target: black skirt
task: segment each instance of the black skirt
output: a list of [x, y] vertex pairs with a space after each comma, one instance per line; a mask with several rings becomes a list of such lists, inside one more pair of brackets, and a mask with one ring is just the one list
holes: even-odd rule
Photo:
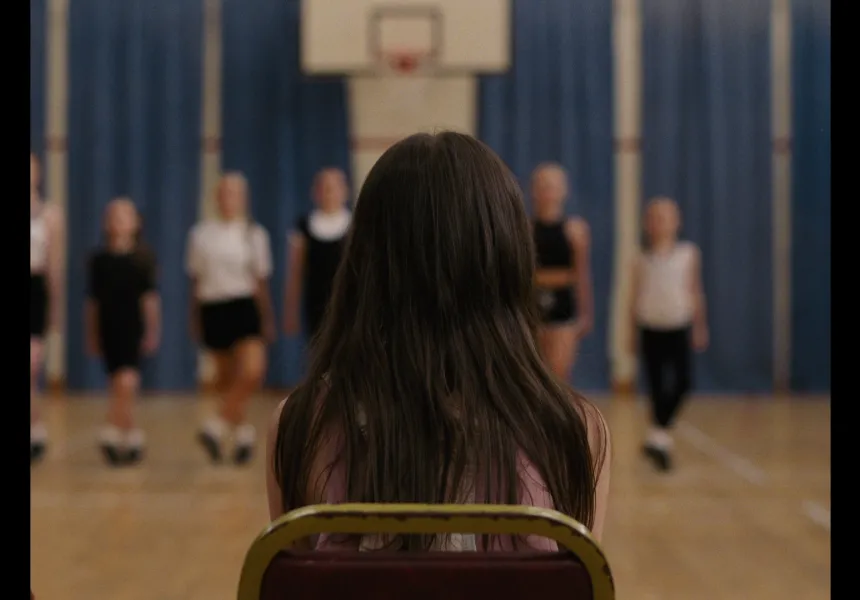
[[213, 351], [223, 351], [231, 349], [237, 342], [251, 338], [259, 338], [261, 334], [261, 317], [255, 300], [251, 297], [246, 297], [224, 301], [201, 303], [200, 310], [203, 342], [205, 347]]
[[46, 279], [43, 274], [31, 274], [30, 295], [30, 338], [41, 338], [45, 335], [47, 316], [47, 309], [48, 299]]
[[129, 369], [140, 370], [142, 336], [138, 332], [119, 329], [112, 332], [102, 332], [101, 339], [101, 350], [105, 368], [108, 374], [112, 375], [123, 369]]

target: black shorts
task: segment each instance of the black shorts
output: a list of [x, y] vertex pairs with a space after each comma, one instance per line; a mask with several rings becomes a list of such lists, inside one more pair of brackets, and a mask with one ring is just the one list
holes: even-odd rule
[[571, 322], [576, 319], [577, 309], [573, 288], [560, 288], [562, 289], [538, 290], [538, 302], [541, 313], [541, 319], [542, 323], [550, 325], [559, 325]]
[[112, 375], [122, 369], [131, 369], [140, 370], [142, 336], [136, 332], [131, 332], [118, 328], [114, 328], [105, 335], [103, 334], [100, 341], [102, 356], [107, 374]]
[[43, 338], [46, 329], [48, 297], [46, 279], [43, 274], [31, 274], [30, 295], [30, 338]]
[[254, 298], [246, 297], [226, 301], [202, 303], [200, 309], [203, 343], [206, 348], [213, 351], [225, 351], [233, 347], [237, 342], [251, 338], [259, 338], [261, 334], [261, 320], [259, 311]]

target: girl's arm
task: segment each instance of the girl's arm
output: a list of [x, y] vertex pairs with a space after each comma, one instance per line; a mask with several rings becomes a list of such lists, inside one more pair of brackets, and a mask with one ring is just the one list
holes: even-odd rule
[[303, 281], [304, 277], [306, 250], [306, 241], [304, 235], [298, 232], [290, 233], [288, 244], [289, 249], [288, 264], [288, 273], [285, 291], [284, 318], [284, 325], [285, 333], [290, 336], [298, 335], [300, 328], [300, 312]]
[[591, 244], [590, 229], [586, 221], [580, 217], [567, 220], [565, 231], [574, 256], [574, 276], [576, 280], [576, 291], [578, 303], [578, 310], [577, 325], [579, 338], [586, 335], [592, 330], [594, 317], [593, 300], [593, 289], [590, 260]]
[[693, 298], [694, 307], [693, 319], [692, 340], [694, 348], [699, 351], [703, 351], [707, 348], [709, 341], [709, 333], [707, 321], [706, 302], [702, 277], [701, 253], [698, 247], [694, 247], [693, 259], [691, 262], [691, 272], [690, 282], [692, 287], [691, 291]]
[[145, 294], [142, 299], [145, 329], [144, 339], [145, 345], [145, 350], [149, 353], [154, 352], [157, 348], [160, 342], [161, 330], [161, 304], [159, 292], [153, 290]]
[[85, 307], [84, 322], [86, 334], [86, 349], [89, 355], [94, 356], [99, 356], [101, 351], [99, 342], [100, 336], [98, 321], [98, 302], [91, 298], [87, 298], [85, 302]]
[[575, 279], [575, 275], [570, 269], [558, 268], [542, 268], [537, 270], [535, 278], [536, 287], [548, 289], [561, 288], [570, 286]]
[[595, 460], [595, 502], [594, 521], [591, 528], [592, 535], [598, 542], [602, 541], [603, 533], [608, 507], [612, 453], [611, 441], [609, 427], [599, 410], [594, 406], [592, 418], [586, 420], [589, 445]]
[[277, 439], [281, 414], [287, 399], [285, 398], [276, 408], [270, 420], [267, 437], [266, 470], [266, 486], [270, 520], [275, 520], [284, 513], [283, 497], [280, 485], [275, 470], [275, 458]]
[[96, 257], [90, 259], [87, 272], [88, 280], [88, 288], [84, 306], [84, 325], [86, 352], [92, 356], [98, 356], [100, 353], [100, 337], [98, 315], [99, 306], [98, 302], [100, 281], [98, 275]]
[[201, 340], [201, 330], [200, 313], [197, 298], [197, 278], [191, 278], [190, 281], [189, 306], [189, 331], [191, 339], [198, 344]]
[[154, 257], [149, 257], [145, 275], [146, 277], [144, 294], [141, 299], [142, 311], [144, 319], [144, 350], [148, 353], [152, 353], [158, 348], [160, 341], [162, 325], [161, 324], [161, 302], [156, 283], [156, 266]]
[[54, 206], [45, 206], [45, 217], [48, 233], [47, 257], [48, 261], [46, 274], [48, 282], [49, 294], [49, 318], [50, 328], [57, 331], [62, 329], [62, 310], [65, 288], [65, 279], [63, 275], [63, 257], [62, 252], [65, 247], [65, 227], [63, 214]]
[[258, 226], [254, 238], [256, 243], [255, 258], [255, 274], [257, 281], [255, 297], [260, 315], [264, 338], [270, 343], [276, 341], [276, 331], [272, 300], [269, 285], [269, 281], [272, 271], [272, 262], [270, 242], [268, 234], [262, 227]]
[[270, 343], [276, 341], [276, 331], [274, 314], [269, 286], [268, 278], [260, 278], [257, 285], [256, 298], [261, 317], [264, 338]]
[[630, 289], [630, 293], [628, 301], [628, 308], [627, 312], [628, 318], [628, 350], [631, 355], [637, 355], [637, 336], [638, 338], [636, 308], [639, 295], [640, 275], [640, 261], [638, 256], [634, 261], [631, 268]]
[[201, 269], [201, 262], [195, 228], [189, 233], [186, 252], [186, 271], [189, 277], [190, 282], [189, 299], [189, 331], [191, 338], [195, 343], [199, 343], [201, 339], [201, 327], [199, 309], [197, 298], [198, 280]]

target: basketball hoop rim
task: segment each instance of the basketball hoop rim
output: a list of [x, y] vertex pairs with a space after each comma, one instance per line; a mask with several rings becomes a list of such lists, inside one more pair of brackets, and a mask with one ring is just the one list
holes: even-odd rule
[[378, 64], [382, 73], [402, 77], [420, 75], [425, 73], [433, 53], [428, 52], [402, 49], [398, 49], [385, 52], [379, 52], [378, 57]]

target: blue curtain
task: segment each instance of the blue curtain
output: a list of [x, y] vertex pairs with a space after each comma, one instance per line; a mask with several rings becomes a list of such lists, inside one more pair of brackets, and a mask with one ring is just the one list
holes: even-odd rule
[[569, 170], [572, 193], [566, 210], [588, 220], [591, 226], [595, 308], [595, 330], [582, 344], [573, 379], [578, 388], [588, 390], [607, 389], [610, 379], [607, 340], [614, 230], [612, 122], [613, 93], [612, 84], [612, 3], [605, 0], [541, 0], [513, 0], [513, 67], [507, 74], [482, 77], [479, 111], [479, 134], [508, 164], [528, 193], [530, 173], [542, 161], [557, 161]]
[[741, 391], [766, 390], [772, 388], [772, 308], [770, 78], [769, 34], [770, 0], [643, 0], [643, 190], [645, 198], [666, 193], [679, 201], [683, 216], [684, 235], [701, 247], [711, 335], [711, 347], [696, 364], [698, 390]]
[[[300, 0], [225, 0], [223, 6], [223, 168], [244, 171], [250, 183], [254, 218], [268, 229], [271, 238], [275, 269], [271, 287], [280, 329], [286, 261], [286, 235], [300, 214], [311, 207], [310, 189], [314, 173], [322, 167], [333, 166], [348, 170], [349, 152], [346, 95], [342, 78], [311, 78], [301, 74], [299, 60]], [[303, 340], [282, 340], [271, 348], [268, 381], [270, 386], [283, 387], [296, 383], [303, 371]]]
[[830, 312], [831, 294], [831, 227], [830, 223], [831, 191], [831, 130], [830, 126], [831, 8], [829, 0], [793, 0], [793, 120], [794, 138], [793, 171], [793, 248], [792, 299], [793, 317], [792, 388], [805, 391], [830, 391], [831, 334]]
[[76, 0], [70, 3], [69, 76], [69, 201], [68, 374], [68, 385], [73, 389], [101, 388], [105, 380], [99, 363], [84, 356], [82, 316], [87, 256], [100, 241], [102, 213], [106, 202], [116, 195], [130, 195], [143, 215], [146, 241], [152, 246], [160, 261], [159, 282], [163, 306], [163, 336], [160, 351], [144, 368], [144, 387], [162, 389], [192, 389], [196, 384], [196, 353], [189, 339], [187, 318], [188, 288], [183, 268], [185, 236], [198, 215], [200, 140], [201, 136], [202, 0], [152, 0], [132, 2], [109, 0]]
[[30, 151], [36, 153], [41, 159], [44, 155], [45, 130], [46, 53], [46, 41], [47, 27], [46, 0], [30, 0]]

